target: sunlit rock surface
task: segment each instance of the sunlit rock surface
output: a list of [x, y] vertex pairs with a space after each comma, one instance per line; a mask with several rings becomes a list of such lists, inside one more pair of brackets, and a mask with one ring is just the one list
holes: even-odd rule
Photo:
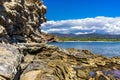
[[44, 16], [45, 12], [46, 14], [46, 8], [43, 4], [43, 3], [38, 0], [1, 0], [0, 3], [0, 41], [11, 42], [11, 43], [16, 42], [45, 42], [45, 40], [43, 36], [41, 35], [41, 31], [39, 27], [42, 23], [46, 21], [45, 17]]
[[[22, 64], [21, 65], [21, 69], [23, 72], [21, 76], [20, 75], [20, 80], [31, 80], [31, 77], [32, 79], [33, 80], [118, 80], [120, 79], [119, 74], [120, 76], [120, 66], [118, 62], [120, 59], [119, 57], [109, 58], [104, 57], [104, 56], [92, 54], [89, 50], [79, 50], [71, 48], [72, 49], [66, 49], [68, 50], [63, 49], [53, 46], [45, 44], [19, 44], [19, 46], [24, 46], [24, 48], [25, 52], [29, 52], [28, 53], [24, 59]], [[33, 77], [31, 76], [35, 76]], [[32, 74], [33, 73], [35, 74]]]
[[49, 34], [42, 33], [39, 27], [42, 23], [46, 21], [44, 15], [46, 12], [46, 8], [43, 4], [42, 1], [36, 0], [0, 0], [0, 52], [0, 80], [120, 80], [120, 57], [107, 58], [103, 56], [99, 55], [92, 54], [89, 50], [78, 50], [73, 48], [69, 49], [61, 49], [61, 48], [45, 44], [45, 42], [55, 42], [57, 39], [52, 36], [47, 35]]
[[[19, 64], [20, 66], [23, 56], [22, 52], [21, 55], [19, 49], [15, 46], [8, 44], [1, 44], [0, 42], [0, 80], [7, 80], [14, 79], [14, 78], [16, 74], [18, 69], [19, 69]], [[5, 79], [2, 79], [3, 78]]]

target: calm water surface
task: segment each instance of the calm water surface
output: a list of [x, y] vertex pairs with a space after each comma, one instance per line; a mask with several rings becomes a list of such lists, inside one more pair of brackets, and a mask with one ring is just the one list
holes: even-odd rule
[[47, 43], [53, 45], [63, 48], [67, 49], [65, 48], [71, 48], [82, 49], [86, 49], [91, 50], [92, 53], [99, 54], [109, 57], [118, 56], [120, 56], [120, 42], [53, 42], [51, 43]]

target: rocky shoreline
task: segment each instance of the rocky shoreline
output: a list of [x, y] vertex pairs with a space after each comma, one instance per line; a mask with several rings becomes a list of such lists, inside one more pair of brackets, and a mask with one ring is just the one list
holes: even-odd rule
[[1, 65], [0, 66], [0, 80], [119, 80], [120, 78], [120, 57], [107, 58], [103, 56], [99, 55], [93, 54], [88, 50], [78, 50], [73, 48], [69, 49], [62, 49], [51, 45], [35, 43], [21, 43], [13, 45], [7, 44], [1, 44], [0, 49], [1, 53], [3, 53], [4, 54], [0, 54], [1, 55], [0, 60]]
[[39, 27], [42, 23], [46, 21], [44, 15], [46, 12], [46, 8], [43, 4], [41, 0], [1, 0], [0, 3], [0, 80], [120, 80], [120, 57], [117, 57], [109, 58], [91, 53], [89, 50], [78, 50], [73, 48], [69, 49], [64, 49], [50, 45], [44, 43], [51, 41], [56, 41], [56, 38], [47, 34], [41, 32], [40, 28]]

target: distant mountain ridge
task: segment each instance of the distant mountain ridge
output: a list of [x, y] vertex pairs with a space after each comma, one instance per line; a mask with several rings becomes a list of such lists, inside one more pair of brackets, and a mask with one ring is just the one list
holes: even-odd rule
[[111, 34], [99, 34], [95, 33], [89, 34], [81, 34], [77, 35], [73, 34], [65, 34], [55, 33], [51, 33], [49, 34], [53, 35], [64, 38], [64, 37], [67, 38], [67, 37], [74, 38], [106, 38], [110, 39], [108, 38], [116, 39], [120, 39], [120, 33], [119, 35]]

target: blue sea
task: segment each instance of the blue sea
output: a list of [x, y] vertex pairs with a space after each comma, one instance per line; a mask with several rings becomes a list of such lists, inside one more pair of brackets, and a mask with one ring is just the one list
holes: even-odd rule
[[109, 57], [120, 56], [120, 42], [50, 42], [52, 43], [47, 43], [53, 45], [66, 49], [67, 48], [72, 48], [81, 49], [84, 50], [82, 49], [86, 50], [86, 49], [91, 51], [92, 53], [97, 54], [103, 55]]

